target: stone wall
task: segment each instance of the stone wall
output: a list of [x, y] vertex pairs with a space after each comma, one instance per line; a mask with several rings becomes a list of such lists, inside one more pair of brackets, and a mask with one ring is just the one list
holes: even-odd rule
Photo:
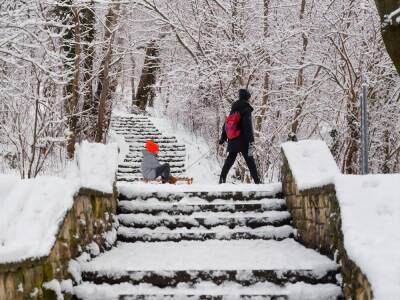
[[43, 283], [56, 279], [58, 280], [71, 278], [68, 272], [68, 264], [70, 260], [79, 256], [85, 248], [94, 241], [99, 247], [101, 251], [111, 247], [110, 242], [107, 241], [105, 233], [112, 230], [113, 217], [116, 213], [116, 191], [112, 194], [106, 194], [91, 190], [85, 189], [81, 189], [74, 199], [74, 205], [67, 213], [58, 232], [57, 240], [48, 256], [43, 258], [27, 260], [22, 262], [0, 265], [0, 300], [44, 299], [58, 299], [52, 290], [47, 290], [42, 287]]
[[288, 209], [291, 213], [294, 225], [297, 230], [297, 239], [306, 246], [317, 250], [333, 259], [340, 264], [343, 283], [344, 294], [346, 299], [361, 300], [365, 300], [372, 299], [373, 294], [370, 283], [367, 278], [360, 269], [348, 256], [344, 247], [343, 236], [341, 228], [341, 221], [340, 206], [337, 199], [334, 185], [329, 185], [316, 188], [299, 191], [287, 160], [283, 152], [282, 183], [283, 192], [287, 200]]

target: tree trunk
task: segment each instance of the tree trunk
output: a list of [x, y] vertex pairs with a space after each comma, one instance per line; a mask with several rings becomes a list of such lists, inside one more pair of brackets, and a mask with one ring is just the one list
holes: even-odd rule
[[[270, 80], [270, 75], [267, 71], [264, 75], [263, 88], [263, 92], [261, 104], [261, 109], [260, 114], [256, 119], [256, 132], [260, 132], [262, 128], [262, 123], [265, 118], [265, 115], [267, 110], [269, 94]], [[269, 13], [269, 8], [270, 0], [263, 0], [264, 5], [264, 9], [263, 11], [264, 17], [263, 28], [264, 38], [267, 39], [268, 37], [269, 25], [268, 21]], [[267, 65], [269, 66], [271, 62], [270, 59], [269, 53], [267, 53], [267, 57], [266, 64]]]
[[[302, 48], [301, 55], [299, 61], [300, 70], [299, 71], [297, 81], [297, 90], [299, 90], [303, 87], [304, 83], [304, 69], [302, 66], [304, 63], [308, 45], [308, 38], [307, 36], [303, 31], [302, 36]], [[301, 116], [305, 103], [305, 99], [300, 99], [299, 103], [296, 106], [292, 124], [291, 129], [291, 131], [294, 136], [297, 136], [297, 134], [299, 126], [299, 117]], [[301, 2], [300, 15], [300, 21], [302, 25], [304, 18], [306, 4], [306, 0], [302, 0]]]
[[115, 36], [115, 30], [118, 20], [118, 14], [120, 7], [120, 3], [117, 3], [110, 7], [109, 11], [106, 17], [106, 28], [104, 40], [109, 42], [105, 50], [106, 53], [102, 63], [102, 71], [99, 76], [99, 81], [97, 90], [96, 94], [96, 98], [99, 104], [98, 109], [97, 121], [96, 126], [95, 142], [101, 143], [105, 141], [105, 136], [104, 134], [107, 130], [109, 122], [110, 116], [111, 111], [106, 109], [107, 105], [107, 100], [109, 100], [111, 96], [110, 90], [110, 86], [112, 78], [110, 76], [110, 70], [112, 61], [113, 53], [112, 49]]
[[91, 1], [86, 7], [82, 9], [81, 14], [82, 17], [81, 22], [82, 31], [86, 33], [82, 35], [83, 46], [82, 47], [82, 55], [84, 56], [83, 63], [83, 76], [82, 81], [83, 89], [82, 93], [83, 101], [83, 106], [82, 108], [83, 114], [81, 122], [81, 132], [82, 130], [85, 139], [93, 140], [94, 138], [93, 124], [96, 116], [96, 111], [94, 108], [93, 90], [92, 85], [94, 56], [95, 52], [93, 43], [95, 36], [95, 24], [96, 24], [93, 1]]
[[375, 0], [376, 5], [381, 19], [382, 25], [382, 34], [384, 42], [390, 57], [391, 57], [398, 72], [400, 75], [400, 22], [395, 20], [400, 17], [400, 12], [392, 17], [390, 20], [386, 17], [396, 10], [400, 8], [400, 0]]
[[156, 82], [156, 74], [159, 68], [159, 50], [156, 41], [152, 40], [147, 46], [146, 51], [144, 65], [140, 79], [136, 96], [136, 104], [140, 109], [145, 110], [146, 106], [153, 103], [154, 98], [155, 94], [153, 90], [153, 86]]
[[80, 27], [79, 12], [73, 5], [71, 1], [65, 1], [57, 9], [57, 13], [62, 17], [64, 25], [71, 26], [65, 32], [63, 36], [63, 48], [68, 60], [66, 68], [72, 71], [73, 75], [70, 81], [66, 85], [64, 90], [65, 102], [65, 107], [69, 132], [67, 136], [66, 149], [67, 147], [67, 157], [71, 159], [74, 157], [75, 148], [75, 144], [79, 135], [79, 130], [78, 126], [79, 118], [78, 113], [79, 91], [80, 65], [81, 47]]

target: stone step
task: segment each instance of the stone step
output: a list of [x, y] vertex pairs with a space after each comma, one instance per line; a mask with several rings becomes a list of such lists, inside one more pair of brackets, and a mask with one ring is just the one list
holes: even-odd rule
[[[125, 163], [123, 163], [119, 164], [118, 168], [121, 169], [134, 169], [141, 168], [141, 161], [142, 161], [141, 159], [135, 162]], [[169, 164], [171, 168], [183, 168], [185, 167], [185, 163], [181, 161], [177, 162], [170, 162]], [[160, 163], [162, 163], [161, 160]]]
[[159, 130], [155, 129], [148, 131], [143, 130], [139, 128], [136, 129], [114, 129], [118, 134], [122, 134], [127, 137], [131, 138], [140, 137], [144, 137], [142, 138], [156, 136], [158, 137], [163, 136]]
[[118, 240], [124, 242], [128, 242], [132, 243], [137, 242], [158, 242], [171, 241], [175, 242], [188, 241], [223, 240], [244, 240], [242, 239], [254, 240], [258, 239], [267, 240], [273, 239], [279, 241], [288, 238], [294, 238], [294, 231], [292, 227], [293, 226], [285, 225], [280, 227], [270, 226], [265, 226], [255, 229], [247, 227], [238, 227], [231, 229], [226, 226], [219, 226], [215, 228], [209, 229], [203, 227], [192, 229], [181, 228], [171, 230], [167, 228], [160, 228], [152, 229], [146, 228], [140, 229], [121, 226], [118, 229]]
[[[196, 294], [190, 295], [191, 294], [185, 295], [180, 294], [172, 295], [174, 294], [156, 295], [123, 295], [119, 297], [119, 300], [160, 300], [164, 299], [177, 300], [220, 300], [234, 299], [239, 300], [237, 299], [256, 300], [285, 300], [290, 299], [285, 295], [250, 295], [252, 294], [246, 295], [247, 294], [241, 295], [236, 294], [234, 297], [230, 294], [222, 295], [224, 294], [216, 295], [207, 295], [205, 290], [205, 293], [201, 295]], [[324, 300], [323, 298], [319, 300]]]
[[210, 202], [195, 198], [193, 199], [189, 198], [185, 201], [179, 202], [168, 202], [155, 200], [151, 201], [136, 200], [134, 201], [119, 201], [118, 208], [118, 213], [126, 214], [129, 213], [143, 213], [155, 215], [162, 213], [166, 213], [170, 215], [191, 215], [196, 212], [261, 212], [274, 210], [275, 211], [284, 211], [287, 209], [285, 200], [281, 199], [267, 199], [248, 201], [232, 201], [222, 200]]
[[[171, 153], [178, 152], [185, 152], [186, 147], [184, 145], [180, 145], [174, 144], [176, 145], [161, 144], [159, 147], [160, 152], [165, 152], [167, 151]], [[129, 145], [129, 150], [134, 152], [135, 151], [140, 151], [140, 152], [144, 150], [144, 143], [142, 144], [132, 145]]]
[[[162, 157], [164, 158], [160, 158], [160, 156], [158, 159], [160, 163], [170, 163], [170, 165], [177, 164], [185, 164], [185, 160], [184, 157], [178, 158], [169, 158], [169, 159]], [[142, 158], [140, 157], [136, 157], [138, 158], [125, 158], [124, 162], [123, 163], [128, 165], [132, 164], [133, 165], [139, 164], [142, 162]]]
[[184, 228], [190, 228], [203, 227], [209, 229], [214, 227], [223, 225], [232, 229], [239, 226], [244, 226], [252, 228], [257, 228], [270, 225], [277, 226], [290, 225], [291, 222], [290, 215], [287, 211], [268, 211], [261, 213], [244, 213], [240, 212], [236, 213], [202, 213], [204, 212], [194, 213], [190, 216], [178, 216], [160, 215], [154, 216], [150, 214], [119, 214], [118, 219], [121, 225], [128, 227], [143, 228], [148, 228], [153, 229], [159, 227], [165, 227], [169, 229]]
[[[117, 181], [122, 182], [131, 183], [140, 181], [144, 181], [143, 178], [143, 177], [140, 171], [136, 171], [138, 172], [126, 173], [117, 173]], [[186, 172], [183, 170], [181, 171], [171, 172], [171, 175], [177, 177], [182, 177], [182, 174]]]
[[213, 191], [212, 193], [204, 191], [182, 192], [178, 194], [172, 191], [163, 191], [159, 193], [148, 190], [142, 191], [137, 193], [130, 190], [128, 186], [119, 189], [119, 200], [138, 200], [157, 199], [162, 202], [169, 202], [173, 201], [178, 202], [182, 201], [182, 199], [193, 198], [197, 198], [206, 201], [210, 202], [214, 202], [216, 199], [242, 201], [257, 200], [279, 198], [283, 198], [281, 194], [273, 191], [232, 191], [228, 192], [222, 191]]
[[133, 285], [129, 284], [103, 285], [97, 285], [87, 282], [85, 282], [76, 288], [77, 298], [84, 300], [104, 299], [106, 294], [108, 299], [133, 300], [162, 300], [166, 299], [175, 300], [235, 300], [243, 299], [252, 300], [285, 300], [289, 299], [296, 300], [342, 300], [340, 287], [333, 284], [326, 284], [314, 285], [301, 283], [301, 287], [299, 284], [288, 284], [281, 286], [266, 282], [248, 286], [242, 286], [234, 282], [226, 282], [222, 285], [217, 285], [210, 282], [201, 282], [197, 284], [181, 284], [179, 288], [160, 288], [149, 285]]
[[120, 129], [121, 128], [128, 128], [126, 129], [137, 128], [142, 130], [151, 129], [157, 129], [154, 125], [154, 124], [147, 122], [148, 123], [140, 122], [142, 123], [136, 122], [131, 122], [133, 123], [117, 124], [112, 124], [112, 128]]
[[157, 271], [128, 271], [123, 274], [111, 274], [89, 271], [82, 271], [82, 279], [96, 284], [114, 284], [129, 283], [134, 285], [143, 284], [150, 284], [161, 288], [170, 287], [175, 287], [179, 284], [186, 283], [198, 283], [201, 281], [207, 281], [218, 285], [222, 284], [226, 281], [233, 281], [245, 286], [247, 286], [258, 283], [269, 282], [278, 285], [283, 285], [287, 283], [300, 282], [311, 284], [326, 284], [328, 283], [335, 284], [336, 280], [337, 270], [330, 271], [322, 276], [317, 276], [313, 270], [304, 269], [300, 270], [265, 270], [260, 269], [256, 270], [195, 270]]
[[[186, 154], [183, 152], [178, 152], [180, 153], [174, 152], [160, 152], [157, 156], [157, 157], [159, 160], [174, 159], [179, 159], [183, 158], [184, 159], [186, 158]], [[142, 159], [142, 151], [131, 151], [126, 155], [126, 159]]]
[[[128, 167], [118, 168], [118, 172], [117, 173], [121, 175], [124, 174], [128, 174], [141, 172], [141, 167], [139, 166], [130, 166], [132, 167]], [[171, 174], [178, 173], [186, 172], [184, 167], [173, 167], [173, 166], [170, 168]]]
[[130, 139], [125, 138], [125, 140], [129, 145], [134, 146], [144, 146], [148, 140], [151, 140], [156, 143], [160, 146], [166, 146], [170, 147], [175, 145], [176, 143], [177, 145], [177, 140], [171, 139], [160, 139], [156, 138], [150, 139], [144, 138], [143, 140], [142, 138]]
[[[154, 139], [154, 141], [163, 142], [163, 141], [168, 142], [173, 142], [177, 143], [177, 139], [174, 137], [159, 136]], [[139, 136], [129, 137], [125, 137], [125, 139], [127, 142], [131, 140], [142, 142], [146, 142], [148, 140], [145, 137], [141, 136], [137, 135]]]

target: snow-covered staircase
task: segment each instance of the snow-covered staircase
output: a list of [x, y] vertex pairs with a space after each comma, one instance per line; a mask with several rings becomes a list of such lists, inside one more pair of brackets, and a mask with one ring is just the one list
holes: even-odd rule
[[187, 186], [154, 185], [119, 183], [119, 214], [118, 243], [117, 247], [80, 266], [82, 279], [81, 284], [74, 289], [77, 299], [260, 299], [319, 299], [340, 299], [341, 291], [337, 283], [338, 266], [328, 258], [302, 246], [293, 239], [294, 233], [284, 199], [277, 198], [274, 186]]
[[142, 151], [147, 140], [152, 140], [159, 144], [160, 150], [158, 157], [161, 163], [168, 162], [171, 167], [171, 173], [175, 176], [179, 176], [185, 173], [186, 152], [185, 145], [179, 144], [176, 138], [164, 136], [146, 116], [142, 115], [136, 115], [133, 114], [129, 115], [114, 115], [111, 122], [111, 129], [115, 131], [118, 134], [123, 136], [129, 145], [129, 153], [126, 157], [123, 163], [120, 164], [117, 175], [117, 180], [131, 182], [140, 180], [142, 178], [141, 174], [140, 165], [142, 158]]

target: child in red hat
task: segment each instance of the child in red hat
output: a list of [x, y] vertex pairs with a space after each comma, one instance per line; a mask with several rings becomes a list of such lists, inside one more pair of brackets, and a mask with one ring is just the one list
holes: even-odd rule
[[172, 184], [176, 183], [177, 179], [170, 174], [170, 166], [168, 163], [162, 164], [158, 161], [157, 156], [159, 150], [159, 146], [154, 141], [148, 140], [145, 145], [146, 150], [143, 150], [143, 159], [141, 164], [141, 168], [142, 174], [145, 180], [154, 180], [161, 176], [163, 184], [167, 182]]

